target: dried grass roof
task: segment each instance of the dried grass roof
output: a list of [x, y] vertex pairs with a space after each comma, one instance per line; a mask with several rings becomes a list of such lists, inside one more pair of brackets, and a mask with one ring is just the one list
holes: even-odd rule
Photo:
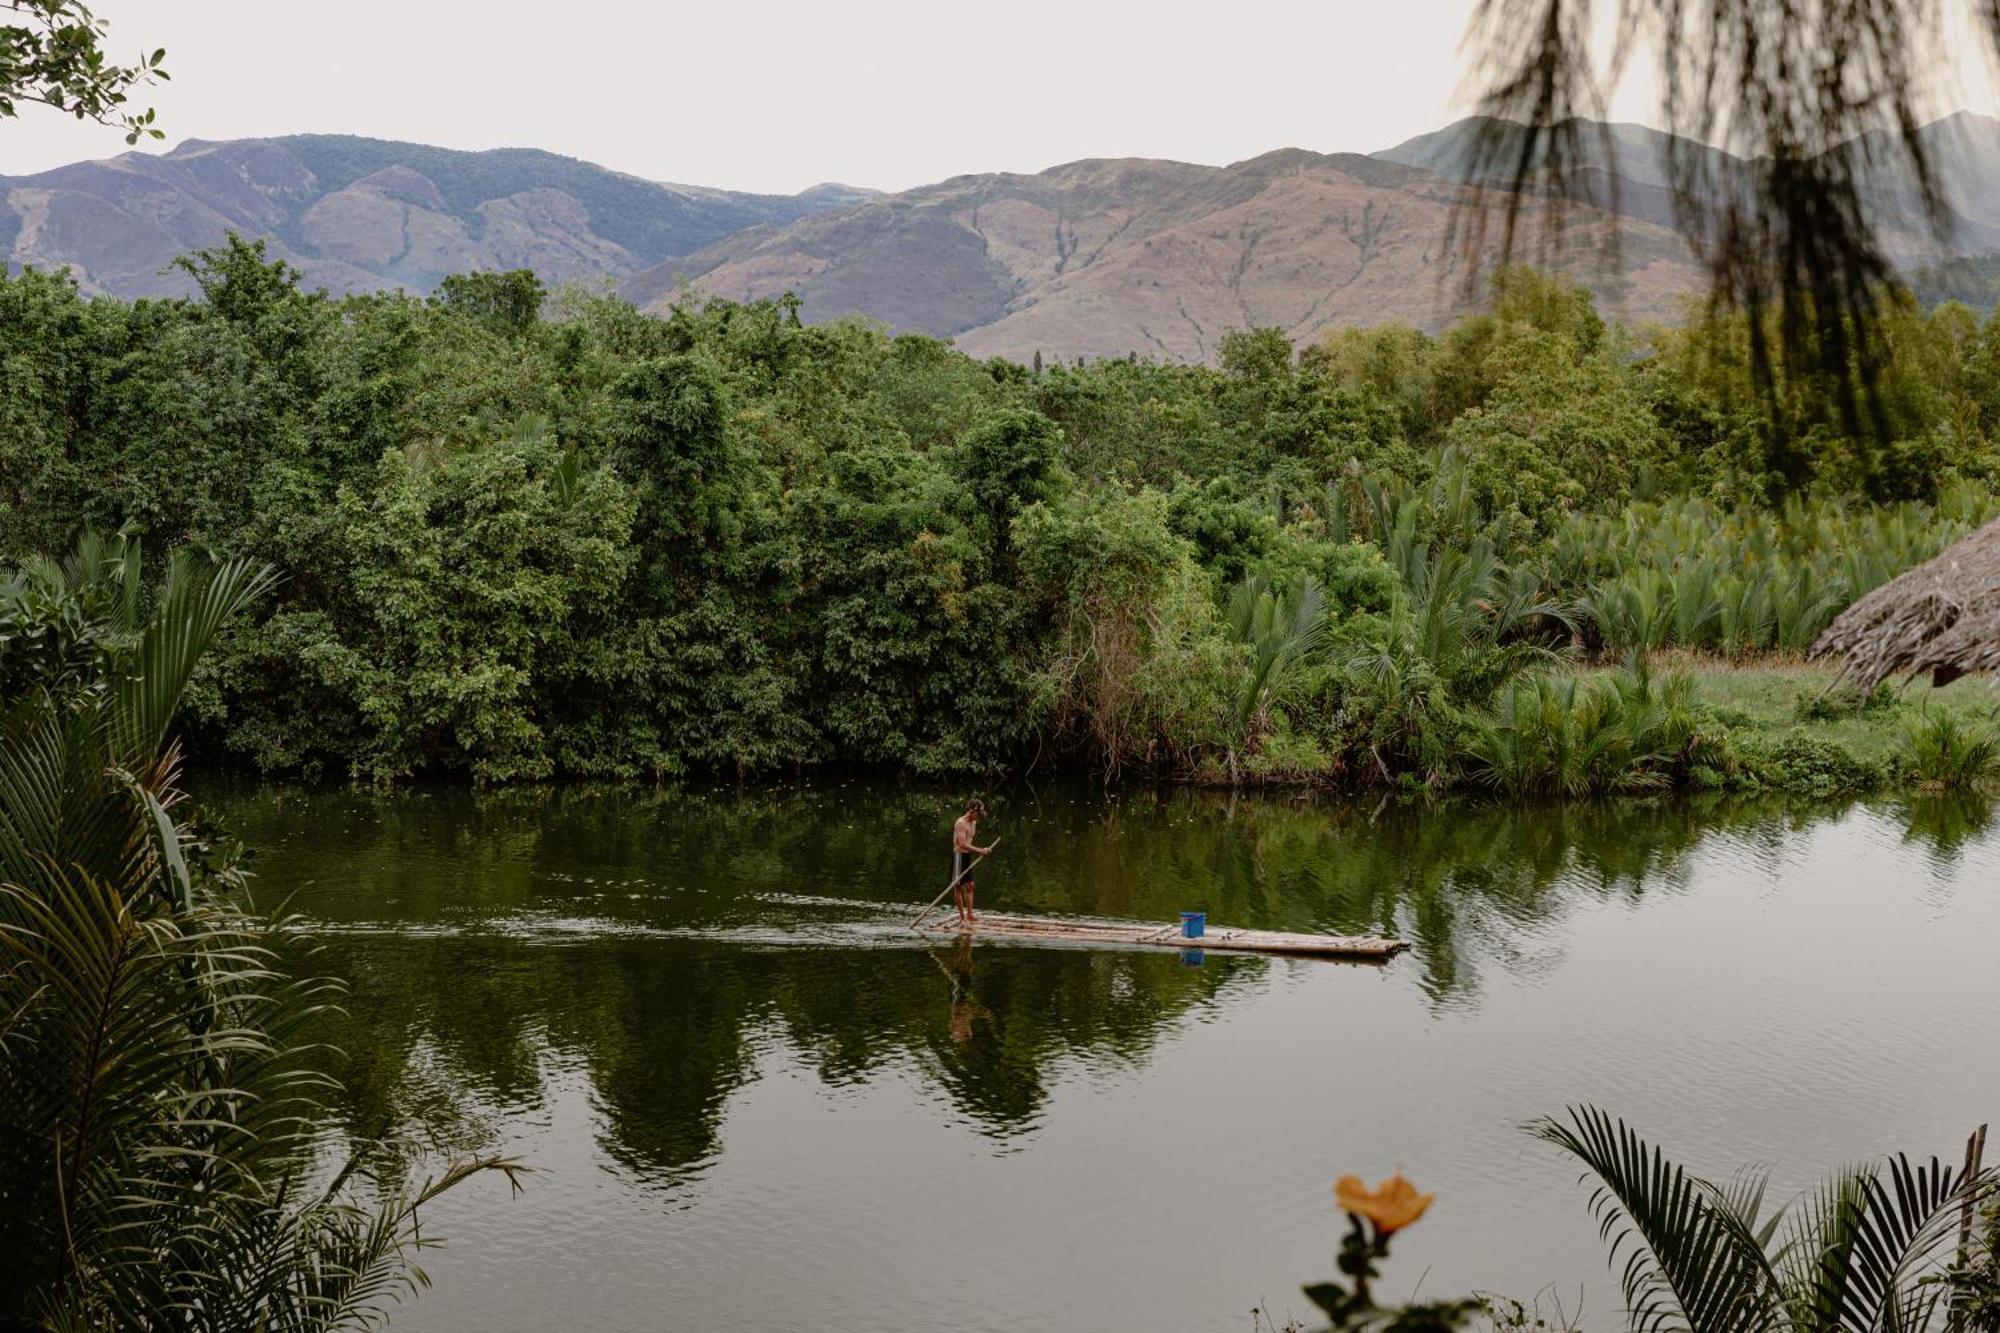
[[1854, 679], [1869, 692], [1891, 674], [1929, 672], [1939, 687], [1965, 674], [2000, 674], [2000, 520], [1994, 520], [1924, 564], [1907, 571], [1863, 597], [1833, 621], [1813, 645], [1810, 657], [1840, 659], [1840, 675]]

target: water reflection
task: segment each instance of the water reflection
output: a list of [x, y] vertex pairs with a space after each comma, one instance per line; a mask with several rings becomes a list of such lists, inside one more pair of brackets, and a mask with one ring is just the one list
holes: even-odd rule
[[726, 1322], [835, 1329], [1225, 1327], [1323, 1269], [1338, 1234], [1326, 1187], [1342, 1171], [1406, 1166], [1440, 1196], [1408, 1259], [1432, 1291], [1590, 1283], [1590, 1309], [1614, 1302], [1571, 1168], [1525, 1146], [1517, 1125], [1574, 1099], [1606, 1101], [1703, 1166], [1769, 1159], [1803, 1170], [1888, 1150], [1947, 1148], [2000, 1097], [1993, 1062], [1966, 1059], [1961, 1015], [1992, 1007], [1991, 942], [2000, 930], [2000, 840], [1987, 802], [1931, 797], [1862, 808], [1719, 800], [1515, 810], [1477, 804], [1408, 807], [1042, 786], [988, 793], [1002, 853], [981, 876], [982, 908], [1171, 919], [1190, 908], [1223, 925], [1397, 933], [1416, 948], [1387, 966], [974, 946], [913, 936], [903, 925], [943, 884], [957, 792], [858, 784], [735, 792], [205, 792], [258, 856], [256, 893], [321, 923], [317, 966], [352, 982], [352, 1001], [323, 1031], [344, 1052], [345, 1114], [357, 1128], [419, 1124], [452, 1146], [494, 1145], [546, 1167], [524, 1198], [454, 1196], [436, 1219], [456, 1245], [435, 1262], [438, 1287], [397, 1326], [513, 1330]]
[[[214, 803], [258, 855], [259, 896], [285, 899], [327, 927], [317, 964], [351, 982], [354, 1000], [326, 1034], [344, 1054], [349, 1116], [358, 1127], [416, 1121], [459, 1143], [495, 1138], [506, 1119], [545, 1113], [550, 1062], [587, 1075], [606, 1156], [640, 1178], [680, 1188], [716, 1155], [725, 1105], [777, 1046], [833, 1090], [897, 1071], [923, 1081], [969, 1128], [1002, 1143], [1037, 1128], [1056, 1069], [1143, 1063], [1161, 1037], [1272, 968], [1266, 960], [974, 947], [920, 942], [898, 925], [947, 875], [946, 834], [958, 795], [886, 783], [734, 792], [564, 789], [496, 794], [239, 791]], [[1244, 801], [1207, 793], [1019, 787], [989, 800], [1007, 852], [983, 878], [983, 906], [1169, 920], [1184, 907], [1237, 926], [1401, 934], [1416, 948], [1400, 961], [1436, 1011], [1477, 1007], [1484, 973], [1543, 974], [1563, 958], [1563, 914], [1579, 903], [1677, 893], [1691, 850], [1706, 840], [1729, 840], [1750, 863], [1782, 866], [1800, 828], [1837, 811], [1738, 800], [1580, 805], [1529, 812], [1482, 804], [1374, 808], [1301, 799]], [[1992, 821], [1988, 803], [1940, 797], [1898, 806], [1907, 836], [1947, 867]]]
[[[1211, 958], [1202, 969], [1183, 968], [1174, 956], [974, 949], [968, 941], [932, 950], [746, 950], [697, 942], [613, 939], [582, 946], [543, 947], [477, 934], [404, 938], [332, 936], [318, 957], [322, 967], [349, 980], [353, 994], [344, 1014], [330, 1018], [325, 1040], [350, 1055], [346, 1115], [356, 1127], [419, 1119], [457, 1144], [477, 1144], [499, 1116], [534, 1116], [546, 1098], [542, 1072], [553, 1054], [586, 1070], [601, 1119], [601, 1147], [613, 1161], [660, 1184], [682, 1184], [716, 1153], [723, 1105], [756, 1074], [759, 1054], [775, 1043], [828, 1088], [862, 1083], [889, 1067], [916, 1071], [971, 1128], [1002, 1141], [1037, 1126], [1052, 1070], [1058, 1064], [1110, 1065], [1142, 1062], [1161, 1031], [1265, 963]], [[439, 1069], [460, 1094], [455, 1106], [434, 1096]]]
[[1991, 797], [1979, 792], [1955, 792], [1911, 797], [1902, 801], [1898, 812], [1905, 825], [1907, 842], [1922, 845], [1931, 851], [1935, 869], [1945, 877], [1955, 870], [1963, 854], [1993, 824], [1994, 806]]

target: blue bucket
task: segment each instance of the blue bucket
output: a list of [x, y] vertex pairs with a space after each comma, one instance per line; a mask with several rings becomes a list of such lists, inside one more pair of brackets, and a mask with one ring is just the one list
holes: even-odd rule
[[1193, 911], [1182, 911], [1180, 915], [1183, 937], [1192, 939], [1204, 937], [1205, 932], [1205, 912]]

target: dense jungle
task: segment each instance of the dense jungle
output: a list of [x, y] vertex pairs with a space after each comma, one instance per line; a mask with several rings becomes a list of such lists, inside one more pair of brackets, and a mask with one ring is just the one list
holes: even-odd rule
[[108, 596], [60, 567], [76, 538], [268, 561], [284, 578], [266, 614], [229, 631], [193, 683], [185, 727], [201, 762], [373, 782], [756, 775], [835, 767], [967, 779], [1072, 768], [1228, 784], [1492, 788], [1523, 795], [1695, 786], [1857, 791], [1889, 781], [1973, 782], [1995, 759], [1979, 690], [1845, 697], [1800, 658], [1842, 607], [1990, 518], [2000, 412], [2000, 326], [1961, 305], [1886, 296], [1884, 368], [1856, 411], [1807, 372], [1763, 385], [1742, 316], [1631, 330], [1605, 323], [1585, 291], [1519, 267], [1496, 281], [1491, 308], [1435, 337], [1391, 324], [1296, 348], [1274, 329], [1230, 335], [1215, 367], [1109, 360], [1071, 365], [972, 360], [942, 341], [852, 322], [804, 326], [794, 304], [686, 300], [664, 319], [580, 288], [548, 292], [526, 271], [452, 276], [436, 294], [326, 298], [249, 242], [185, 258], [198, 300], [86, 299], [66, 277], [28, 271], [0, 282], [0, 554], [25, 567], [0, 598], [0, 634], [71, 621], [87, 640]]

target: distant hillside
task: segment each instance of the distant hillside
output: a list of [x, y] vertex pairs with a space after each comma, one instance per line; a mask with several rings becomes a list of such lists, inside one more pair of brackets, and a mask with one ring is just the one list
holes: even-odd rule
[[[175, 255], [218, 242], [229, 229], [270, 238], [275, 250], [334, 292], [430, 287], [449, 272], [530, 266], [550, 282], [612, 279], [638, 305], [662, 310], [684, 285], [735, 300], [798, 294], [808, 320], [855, 315], [954, 339], [971, 352], [1020, 358], [1137, 355], [1186, 361], [1212, 360], [1226, 331], [1263, 324], [1309, 340], [1333, 325], [1402, 321], [1435, 330], [1464, 308], [1463, 255], [1445, 239], [1455, 208], [1468, 198], [1469, 144], [1487, 123], [1471, 118], [1371, 155], [1285, 149], [1222, 168], [1140, 158], [1084, 160], [1037, 173], [966, 175], [891, 196], [828, 185], [785, 197], [650, 182], [534, 149], [473, 153], [337, 135], [187, 144], [164, 156], [133, 153], [0, 182], [0, 251], [10, 265], [68, 266], [89, 290], [132, 296], [186, 291], [185, 279], [162, 272]], [[1708, 154], [1721, 181], [1746, 168], [1727, 154], [1633, 125], [1582, 126], [1586, 158], [1560, 256], [1539, 255], [1593, 289], [1607, 312], [1627, 319], [1672, 318], [1703, 279], [1675, 230], [1667, 162], [1674, 150]], [[1923, 129], [1952, 209], [1943, 245], [1928, 231], [1908, 169], [1889, 140], [1856, 140], [1869, 209], [1892, 255], [1932, 291], [1979, 291], [2000, 248], [2000, 121], [1960, 114]], [[1539, 196], [1526, 205], [1527, 235], [1537, 232]]]
[[[662, 306], [683, 278], [716, 295], [743, 300], [795, 291], [808, 319], [856, 313], [899, 326], [952, 337], [974, 354], [1085, 356], [1138, 354], [1176, 360], [1211, 360], [1225, 331], [1272, 324], [1303, 340], [1337, 324], [1371, 324], [1393, 319], [1436, 328], [1457, 313], [1463, 293], [1457, 253], [1445, 243], [1446, 224], [1463, 188], [1422, 169], [1355, 154], [1322, 155], [1292, 148], [1222, 168], [1133, 159], [1084, 161], [1030, 176], [1002, 174], [963, 177], [777, 227], [758, 227], [627, 280], [622, 290], [641, 305]], [[1599, 291], [1610, 308], [1633, 318], [1670, 315], [1698, 277], [1676, 235], [1644, 220], [1627, 220], [1615, 269], [1598, 264], [1590, 251], [1604, 220], [1578, 219], [1568, 268]]]
[[[1961, 254], [1982, 254], [2000, 247], [2000, 121], [1969, 113], [1959, 113], [1922, 127], [1919, 134], [1945, 195], [1947, 236], [1941, 247], [1924, 212], [1905, 150], [1893, 136], [1877, 132], [1837, 149], [1854, 155], [1865, 207], [1892, 258], [1906, 265], [1930, 264]], [[1624, 215], [1674, 226], [1668, 159], [1677, 150], [1707, 159], [1711, 178], [1725, 185], [1748, 174], [1748, 163], [1720, 150], [1637, 125], [1579, 122], [1582, 165], [1576, 191], [1582, 198]], [[1472, 116], [1373, 155], [1381, 159], [1421, 167], [1451, 181], [1471, 182], [1472, 144], [1489, 126], [1498, 136], [1501, 161], [1518, 152], [1526, 128], [1509, 122]]]
[[[857, 314], [955, 339], [970, 352], [1014, 357], [1144, 355], [1176, 360], [1212, 360], [1224, 332], [1253, 325], [1277, 326], [1303, 341], [1335, 325], [1399, 320], [1434, 330], [1461, 312], [1465, 291], [1459, 249], [1446, 240], [1455, 207], [1468, 200], [1470, 144], [1483, 127], [1518, 137], [1520, 127], [1469, 119], [1370, 156], [1284, 150], [1221, 168], [1129, 159], [1076, 162], [1034, 175], [969, 175], [786, 224], [753, 228], [629, 278], [620, 289], [639, 304], [660, 309], [685, 279], [716, 295], [743, 300], [795, 291], [807, 319]], [[1607, 312], [1631, 320], [1675, 317], [1704, 278], [1678, 234], [1667, 162], [1676, 151], [1706, 156], [1723, 187], [1748, 167], [1728, 154], [1639, 126], [1585, 124], [1583, 168], [1566, 212], [1565, 244], [1558, 254], [1521, 254], [1556, 266], [1592, 289]], [[1943, 245], [1931, 234], [1893, 144], [1863, 141], [1845, 150], [1864, 154], [1868, 207], [1893, 258], [1911, 269], [2000, 250], [2000, 122], [1961, 114], [1924, 129], [1952, 211]], [[1525, 204], [1523, 235], [1536, 237], [1545, 203], [1539, 195]]]
[[1924, 307], [1931, 308], [1948, 301], [1957, 301], [1983, 314], [2000, 307], [2000, 253], [1956, 258], [1910, 271], [1906, 279], [1916, 300]]
[[1927, 125], [1919, 132], [1943, 193], [1949, 214], [1943, 253], [1930, 235], [1914, 177], [1900, 146], [1887, 136], [1871, 133], [1848, 147], [1862, 158], [1858, 171], [1868, 197], [1871, 219], [1891, 240], [1892, 249], [1903, 261], [1913, 264], [1992, 252], [2000, 247], [2000, 120], [1961, 112]]
[[[1675, 145], [1689, 142], [1640, 125], [1575, 122], [1579, 129], [1578, 143], [1587, 169], [1613, 173], [1637, 185], [1661, 187], [1669, 183], [1667, 160]], [[1422, 168], [1451, 181], [1471, 180], [1472, 149], [1479, 134], [1491, 126], [1503, 160], [1511, 160], [1519, 151], [1526, 128], [1516, 123], [1474, 116], [1373, 154], [1376, 158]], [[1718, 162], [1727, 160], [1727, 155], [1699, 145], [1692, 148]], [[1539, 154], [1533, 161], [1539, 168], [1546, 157]]]
[[0, 178], [0, 249], [11, 268], [68, 266], [87, 289], [132, 297], [186, 291], [185, 278], [161, 272], [176, 255], [219, 242], [230, 229], [266, 238], [315, 283], [340, 293], [404, 286], [427, 290], [446, 274], [480, 268], [532, 267], [550, 282], [619, 276], [704, 247], [747, 226], [782, 224], [870, 197], [868, 192], [826, 186], [799, 196], [763, 196], [649, 182], [539, 150], [509, 149], [475, 153], [348, 136], [310, 135], [212, 143], [190, 142], [163, 156], [133, 152], [25, 177]]

